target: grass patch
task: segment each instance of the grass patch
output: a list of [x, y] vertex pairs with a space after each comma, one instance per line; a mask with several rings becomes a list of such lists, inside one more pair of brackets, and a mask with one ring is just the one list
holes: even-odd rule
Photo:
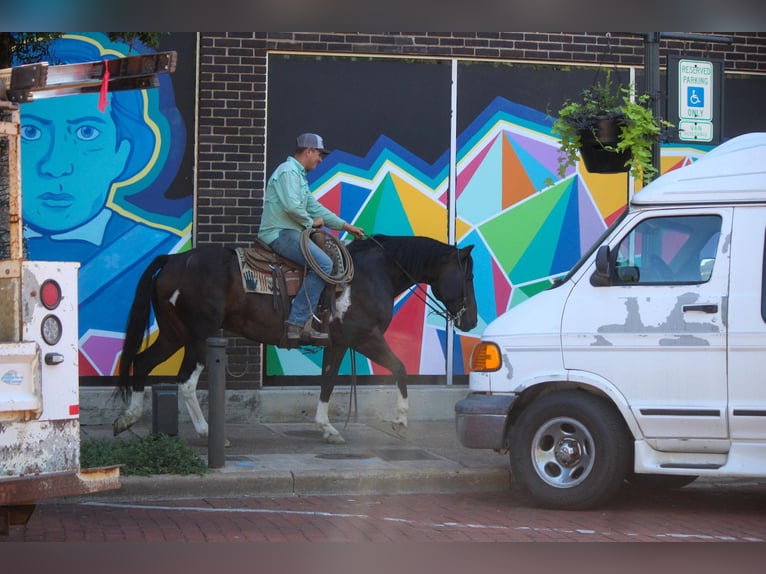
[[87, 440], [82, 442], [80, 452], [81, 468], [92, 468], [106, 466], [123, 465], [120, 470], [121, 474], [147, 476], [159, 474], [175, 474], [182, 475], [195, 474], [202, 475], [208, 470], [206, 465], [182, 439], [177, 436], [152, 433], [143, 438], [128, 441], [118, 440]]

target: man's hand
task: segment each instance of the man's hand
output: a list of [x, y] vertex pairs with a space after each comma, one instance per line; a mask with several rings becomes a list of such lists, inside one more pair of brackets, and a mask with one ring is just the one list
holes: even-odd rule
[[324, 219], [320, 216], [316, 216], [318, 217], [314, 217], [312, 227], [317, 229], [322, 227], [326, 224], [324, 224]]
[[364, 230], [360, 227], [355, 226], [345, 223], [343, 227], [343, 230], [351, 234], [357, 239], [362, 239], [366, 236]]

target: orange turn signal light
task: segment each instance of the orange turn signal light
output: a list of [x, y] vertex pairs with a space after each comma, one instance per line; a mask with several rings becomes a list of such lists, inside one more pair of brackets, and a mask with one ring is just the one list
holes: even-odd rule
[[471, 357], [471, 370], [478, 372], [496, 371], [500, 369], [502, 364], [500, 349], [497, 344], [485, 341], [481, 341], [473, 349]]

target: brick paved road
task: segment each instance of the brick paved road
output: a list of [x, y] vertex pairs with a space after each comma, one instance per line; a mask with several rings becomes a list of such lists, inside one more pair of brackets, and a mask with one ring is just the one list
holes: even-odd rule
[[277, 542], [431, 542], [454, 541], [547, 542], [555, 541], [644, 542], [702, 541], [706, 542], [749, 541], [766, 542], [766, 487], [755, 483], [750, 485], [689, 487], [679, 491], [656, 494], [627, 493], [607, 508], [592, 511], [574, 512], [542, 510], [525, 503], [514, 493], [432, 494], [176, 500], [124, 503], [101, 501], [64, 501], [40, 504], [26, 527], [15, 527], [6, 541], [62, 541], [152, 542], [163, 541], [233, 542], [250, 541]]

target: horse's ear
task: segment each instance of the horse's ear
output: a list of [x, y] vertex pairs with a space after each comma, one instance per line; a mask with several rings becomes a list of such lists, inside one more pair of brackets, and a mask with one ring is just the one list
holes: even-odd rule
[[465, 257], [466, 256], [470, 255], [471, 252], [474, 247], [473, 243], [468, 245], [460, 249], [461, 256]]

